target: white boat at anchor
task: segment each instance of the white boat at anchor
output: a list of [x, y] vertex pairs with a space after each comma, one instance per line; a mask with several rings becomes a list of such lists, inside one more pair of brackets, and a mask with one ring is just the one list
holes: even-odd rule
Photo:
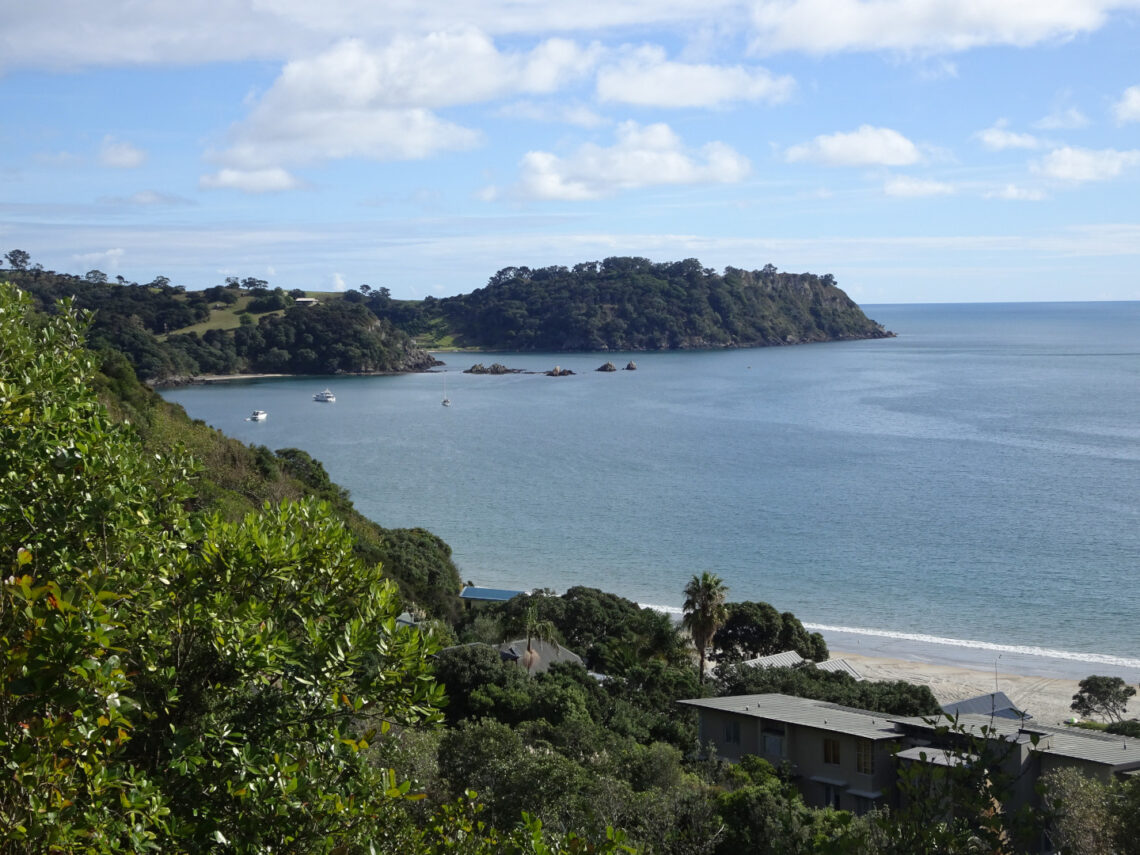
[[266, 411], [260, 410], [254, 410], [248, 418], [247, 420], [254, 421], [262, 421], [268, 418], [268, 414]]
[[336, 400], [335, 396], [327, 387], [324, 391], [314, 394], [313, 399], [314, 401], [323, 402], [335, 402]]

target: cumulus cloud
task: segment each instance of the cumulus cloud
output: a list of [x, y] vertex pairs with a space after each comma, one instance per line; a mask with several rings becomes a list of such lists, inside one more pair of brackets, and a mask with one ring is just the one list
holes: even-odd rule
[[1022, 187], [1012, 184], [1008, 184], [1001, 188], [986, 192], [983, 197], [1015, 201], [1040, 201], [1046, 199], [1047, 195], [1042, 190]]
[[1127, 88], [1119, 100], [1113, 106], [1113, 113], [1117, 122], [1121, 124], [1140, 121], [1140, 85]]
[[1074, 107], [1062, 107], [1055, 110], [1046, 116], [1033, 123], [1033, 127], [1044, 130], [1072, 130], [1086, 127], [1089, 123], [1087, 117], [1078, 109]]
[[105, 166], [122, 169], [136, 168], [142, 165], [147, 157], [146, 152], [125, 141], [119, 141], [108, 135], [104, 137], [100, 150], [99, 160]]
[[996, 151], [1011, 149], [1034, 149], [1040, 146], [1040, 141], [1032, 134], [1018, 133], [1007, 130], [1007, 120], [1000, 120], [989, 128], [978, 132], [974, 135], [986, 148]]
[[199, 186], [204, 189], [234, 189], [252, 193], [279, 192], [294, 189], [301, 186], [300, 182], [285, 169], [278, 167], [247, 170], [229, 168], [224, 168], [213, 174], [200, 176]]
[[1092, 32], [1104, 26], [1112, 10], [1134, 6], [1127, 0], [1057, 0], [1043, 4], [1037, 0], [1004, 0], [998, 3], [964, 3], [959, 0], [757, 0], [753, 6], [754, 37], [751, 48], [758, 53], [799, 50], [817, 54], [862, 50], [895, 50], [933, 53], [959, 51], [990, 45], [1026, 46]]
[[623, 190], [659, 185], [730, 183], [741, 181], [750, 171], [749, 161], [724, 143], [712, 142], [695, 151], [688, 150], [673, 130], [664, 124], [640, 125], [634, 122], [624, 122], [617, 128], [617, 141], [609, 148], [587, 143], [566, 157], [540, 151], [528, 152], [523, 158], [518, 193], [526, 198], [577, 201], [601, 198]]
[[343, 41], [317, 56], [289, 62], [261, 104], [268, 108], [315, 109], [433, 108], [481, 102], [510, 94], [548, 94], [591, 71], [601, 51], [597, 46], [580, 47], [575, 42], [558, 38], [547, 39], [527, 52], [501, 52], [487, 35], [474, 29], [460, 32], [440, 32], [421, 37], [400, 36], [376, 49], [355, 38]]
[[97, 267], [104, 266], [113, 270], [118, 268], [120, 261], [125, 254], [125, 250], [121, 248], [114, 248], [105, 250], [74, 255], [73, 258], [78, 262], [84, 265], [91, 264]]
[[1069, 147], [1062, 147], [1050, 152], [1032, 166], [1034, 171], [1047, 177], [1077, 183], [1108, 180], [1117, 177], [1129, 168], [1140, 164], [1140, 150], [1117, 151], [1113, 149], [1097, 150]]
[[884, 193], [889, 196], [907, 198], [915, 198], [950, 195], [955, 192], [955, 188], [950, 184], [933, 180], [920, 179], [906, 176], [896, 176], [887, 180], [884, 186]]
[[862, 125], [856, 131], [817, 136], [813, 141], [788, 148], [784, 156], [788, 162], [815, 162], [830, 166], [865, 166], [869, 165], [898, 166], [910, 165], [921, 161], [921, 156], [918, 147], [904, 136], [893, 129]]
[[502, 117], [523, 119], [532, 121], [562, 123], [588, 128], [596, 127], [606, 124], [607, 120], [588, 106], [581, 104], [569, 104], [557, 102], [524, 100], [504, 105], [495, 113]]
[[441, 152], [472, 148], [482, 141], [481, 133], [437, 116], [435, 108], [477, 103], [512, 95], [553, 93], [593, 69], [599, 49], [560, 39], [547, 39], [528, 51], [501, 52], [484, 33], [469, 30], [455, 33], [433, 33], [419, 38], [399, 37], [376, 49], [354, 39], [344, 41], [315, 56], [288, 63], [270, 89], [259, 99], [246, 119], [233, 128], [229, 147], [210, 156], [230, 168], [259, 172], [284, 166], [356, 157], [377, 160], [403, 160], [425, 158]]
[[795, 91], [795, 79], [787, 75], [776, 76], [763, 67], [725, 66], [668, 62], [663, 48], [647, 46], [635, 50], [615, 64], [601, 68], [597, 77], [597, 91], [599, 100], [645, 106], [670, 107], [716, 107], [739, 101], [778, 103], [787, 101]]

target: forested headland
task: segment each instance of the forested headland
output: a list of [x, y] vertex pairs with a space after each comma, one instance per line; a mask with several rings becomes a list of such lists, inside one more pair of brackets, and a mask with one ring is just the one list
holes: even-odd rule
[[469, 294], [411, 304], [376, 294], [368, 302], [375, 313], [410, 331], [439, 338], [449, 336], [456, 346], [511, 351], [631, 351], [770, 346], [852, 339], [882, 338], [892, 335], [871, 319], [839, 288], [831, 275], [781, 273], [772, 265], [752, 271], [729, 267], [722, 273], [702, 266], [696, 258], [662, 264], [635, 257], [615, 257], [596, 262], [542, 268], [508, 267], [493, 275], [487, 285]]
[[428, 349], [457, 349], [507, 351], [633, 351], [768, 346], [892, 336], [867, 316], [836, 284], [833, 276], [779, 272], [772, 264], [754, 272], [729, 267], [721, 274], [693, 260], [658, 264], [642, 258], [617, 257], [566, 267], [508, 267], [494, 274], [486, 286], [456, 297], [412, 301], [392, 299], [388, 288], [363, 286], [340, 293], [285, 291], [261, 279], [230, 277], [222, 284], [191, 291], [161, 275], [142, 285], [93, 270], [79, 276], [41, 269], [23, 251], [6, 253], [11, 269], [4, 275], [32, 296], [42, 311], [52, 312], [56, 301], [69, 296], [78, 308], [94, 311], [88, 339], [94, 347], [110, 347], [127, 357], [139, 378], [151, 383], [182, 382], [201, 375], [259, 373], [315, 374], [382, 373], [428, 370], [437, 363]]

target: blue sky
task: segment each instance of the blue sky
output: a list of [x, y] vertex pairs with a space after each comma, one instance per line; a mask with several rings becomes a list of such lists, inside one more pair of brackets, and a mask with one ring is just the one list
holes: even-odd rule
[[697, 257], [706, 265], [830, 273], [860, 303], [1140, 299], [1140, 0], [753, 0], [576, 0], [470, 0], [461, 4], [403, 0], [179, 0], [39, 0], [0, 5], [0, 253], [19, 247], [47, 268], [80, 274], [92, 269], [142, 283], [162, 274], [192, 290], [251, 275], [287, 288], [389, 287], [395, 297], [447, 296], [481, 287], [502, 266], [570, 264], [624, 254], [666, 261]]

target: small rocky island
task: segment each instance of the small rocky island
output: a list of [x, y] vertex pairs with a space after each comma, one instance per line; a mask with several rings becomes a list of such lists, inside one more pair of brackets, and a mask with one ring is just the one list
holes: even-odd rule
[[601, 372], [616, 372], [617, 368], [612, 361], [608, 361], [595, 370]]
[[487, 375], [500, 375], [526, 373], [521, 369], [511, 369], [500, 363], [497, 362], [488, 367], [481, 363], [477, 363], [462, 372], [466, 374]]

